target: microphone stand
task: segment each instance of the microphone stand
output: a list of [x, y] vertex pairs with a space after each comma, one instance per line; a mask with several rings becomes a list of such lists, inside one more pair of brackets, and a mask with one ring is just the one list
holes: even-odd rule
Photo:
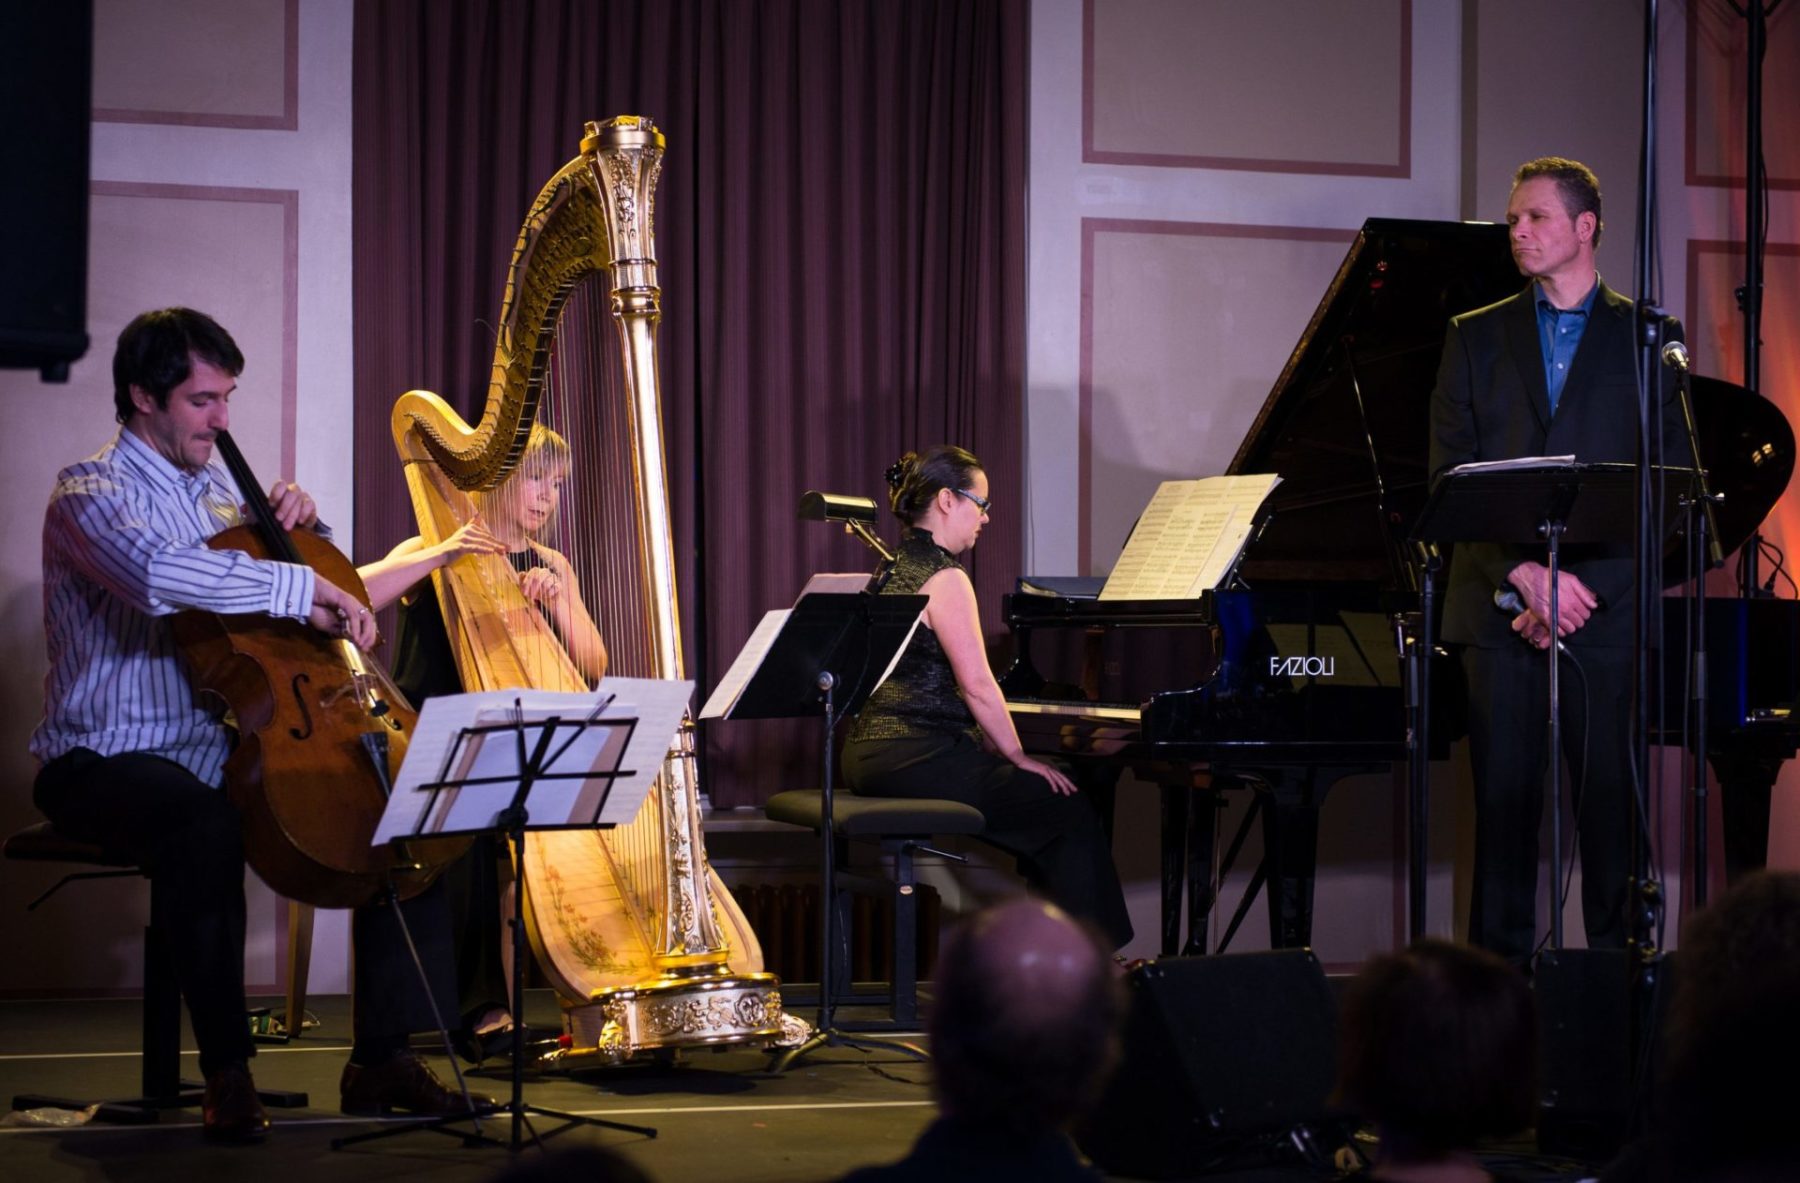
[[[1630, 755], [1636, 820], [1630, 827], [1631, 871], [1624, 903], [1630, 981], [1627, 1002], [1629, 1082], [1638, 1080], [1655, 1030], [1654, 1002], [1661, 978], [1660, 932], [1664, 905], [1661, 884], [1654, 879], [1652, 814], [1649, 808], [1651, 769], [1651, 692], [1659, 683], [1653, 679], [1650, 638], [1661, 633], [1661, 502], [1653, 482], [1653, 468], [1663, 462], [1660, 353], [1664, 314], [1656, 299], [1657, 163], [1658, 0], [1644, 0], [1642, 119], [1635, 261], [1638, 401], [1637, 494], [1634, 549], [1636, 564], [1632, 684], [1634, 703]], [[1626, 1098], [1633, 1133], [1643, 1115], [1635, 1094]]]
[[1678, 396], [1686, 435], [1695, 463], [1695, 486], [1692, 496], [1684, 501], [1691, 527], [1688, 570], [1694, 574], [1694, 591], [1688, 602], [1689, 630], [1692, 639], [1688, 709], [1692, 714], [1694, 759], [1692, 774], [1694, 851], [1693, 858], [1693, 902], [1697, 909], [1707, 903], [1709, 862], [1708, 839], [1709, 780], [1706, 762], [1708, 739], [1708, 686], [1706, 632], [1706, 573], [1724, 564], [1714, 514], [1715, 496], [1710, 490], [1708, 473], [1699, 465], [1700, 449], [1691, 399], [1689, 358], [1681, 342], [1670, 342], [1661, 352], [1662, 361], [1676, 371]]
[[[1762, 152], [1763, 60], [1766, 47], [1766, 18], [1771, 5], [1762, 0], [1745, 0], [1741, 13], [1747, 21], [1745, 207], [1746, 249], [1744, 284], [1736, 293], [1744, 319], [1744, 363], [1743, 386], [1753, 394], [1759, 393], [1761, 329], [1763, 298], [1764, 204], [1767, 188]], [[1741, 550], [1740, 596], [1754, 599], [1759, 593], [1759, 568], [1762, 534], [1754, 530]]]

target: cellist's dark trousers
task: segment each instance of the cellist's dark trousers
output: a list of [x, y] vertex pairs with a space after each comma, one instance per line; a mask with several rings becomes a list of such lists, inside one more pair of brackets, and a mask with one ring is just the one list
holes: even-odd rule
[[203, 1073], [255, 1054], [246, 1019], [243, 962], [245, 934], [244, 861], [240, 815], [225, 793], [202, 782], [184, 767], [160, 756], [134, 752], [105, 758], [88, 749], [75, 749], [43, 766], [34, 785], [34, 801], [41, 812], [69, 837], [94, 842], [137, 861], [156, 880], [154, 925], [165, 935], [199, 1049]]
[[[154, 922], [168, 941], [205, 1073], [255, 1054], [247, 1021], [243, 970], [245, 937], [244, 857], [241, 817], [227, 796], [168, 759], [142, 752], [106, 757], [78, 748], [43, 766], [34, 785], [34, 801], [41, 812], [69, 837], [95, 842], [137, 861], [156, 881]], [[394, 1037], [432, 1028], [431, 1009], [391, 911], [385, 904], [359, 908], [353, 920], [357, 1039]], [[441, 888], [435, 886], [401, 905], [440, 1004], [454, 1022], [455, 986], [450, 953], [448, 912]]]

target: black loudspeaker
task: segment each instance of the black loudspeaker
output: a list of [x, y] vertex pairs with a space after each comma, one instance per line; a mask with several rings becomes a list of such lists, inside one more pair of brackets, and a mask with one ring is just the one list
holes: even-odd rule
[[1191, 1176], [1216, 1163], [1275, 1140], [1292, 1128], [1323, 1120], [1335, 1073], [1335, 1001], [1322, 969], [1309, 950], [1166, 959], [1144, 965], [1129, 976], [1130, 1003], [1121, 1062], [1097, 1108], [1076, 1132], [1077, 1143], [1095, 1163], [1110, 1173], [1149, 1178]]
[[1598, 1162], [1611, 1156], [1622, 1145], [1633, 1110], [1654, 1077], [1655, 1040], [1646, 1040], [1643, 1054], [1647, 1061], [1634, 1073], [1632, 1047], [1632, 1010], [1639, 1007], [1649, 1033], [1660, 1032], [1676, 958], [1661, 957], [1656, 965], [1654, 995], [1646, 1005], [1626, 951], [1567, 949], [1542, 953], [1537, 960], [1533, 984], [1541, 1029], [1538, 1137], [1541, 1151]]
[[92, 54], [92, 0], [0, 3], [0, 161], [4, 161], [8, 178], [0, 188], [0, 367], [39, 369], [46, 380], [67, 381], [69, 364], [87, 352], [86, 310], [89, 160]]

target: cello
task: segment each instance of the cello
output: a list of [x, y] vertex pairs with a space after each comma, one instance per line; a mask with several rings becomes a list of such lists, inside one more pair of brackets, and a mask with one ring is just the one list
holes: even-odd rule
[[[357, 907], [383, 894], [390, 880], [402, 899], [418, 893], [469, 845], [467, 840], [419, 840], [404, 852], [369, 845], [416, 722], [416, 712], [382, 672], [348, 638], [331, 638], [304, 622], [258, 614], [226, 615], [194, 610], [174, 615], [171, 624], [197, 695], [222, 701], [238, 738], [225, 766], [225, 789], [243, 817], [246, 862], [273, 891], [296, 902], [327, 908]], [[247, 504], [250, 520], [209, 538], [212, 550], [238, 550], [258, 559], [304, 565], [367, 605], [368, 595], [351, 561], [315, 531], [282, 529], [267, 497], [229, 433], [220, 431], [214, 443]]]

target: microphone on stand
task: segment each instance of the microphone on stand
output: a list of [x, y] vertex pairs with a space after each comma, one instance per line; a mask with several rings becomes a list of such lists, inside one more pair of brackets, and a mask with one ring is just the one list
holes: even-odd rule
[[1684, 344], [1679, 341], [1668, 342], [1662, 349], [1660, 356], [1663, 363], [1680, 372], [1687, 373], [1690, 369], [1690, 356]]

